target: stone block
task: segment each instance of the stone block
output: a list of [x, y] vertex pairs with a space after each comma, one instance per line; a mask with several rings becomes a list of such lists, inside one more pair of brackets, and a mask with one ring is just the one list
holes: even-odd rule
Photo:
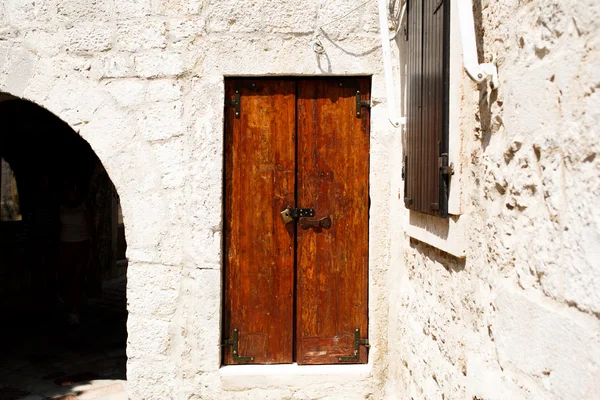
[[59, 19], [66, 21], [86, 20], [89, 21], [106, 21], [110, 19], [114, 5], [113, 0], [56, 0], [56, 13]]
[[[158, 319], [139, 316], [130, 312], [127, 323], [128, 338], [127, 347], [127, 356], [132, 359], [157, 360], [163, 359], [168, 353], [170, 340], [169, 333], [169, 323]], [[147, 296], [146, 301], [151, 300]]]
[[182, 101], [175, 101], [173, 102], [167, 102], [153, 103], [143, 108], [138, 118], [138, 128], [145, 139], [151, 141], [168, 139], [177, 136], [181, 136], [184, 132], [182, 120]]
[[93, 60], [91, 66], [91, 76], [97, 80], [108, 78], [113, 78], [132, 77], [135, 75], [134, 70], [134, 55], [129, 53], [110, 53], [112, 54], [101, 55]]
[[36, 0], [13, 0], [3, 2], [3, 10], [6, 14], [6, 17], [10, 24], [18, 27], [23, 28], [31, 24], [35, 21], [36, 7]]
[[174, 399], [175, 386], [177, 385], [176, 376], [175, 365], [172, 360], [128, 360], [127, 369], [127, 387], [130, 400], [169, 400]]
[[152, 52], [150, 53], [139, 54], [135, 56], [135, 71], [139, 76], [147, 78], [152, 78], [168, 76], [175, 76], [184, 72], [184, 61], [182, 55], [175, 53]]
[[38, 57], [30, 51], [13, 48], [7, 55], [7, 69], [7, 77], [5, 83], [6, 91], [16, 96], [22, 96], [29, 81], [33, 77], [34, 69]]
[[110, 23], [99, 23], [98, 22], [76, 22], [65, 30], [65, 50], [69, 52], [84, 53], [98, 52], [107, 50], [112, 47], [112, 27]]
[[165, 15], [195, 15], [199, 14], [206, 0], [156, 0], [155, 8], [155, 12]]
[[211, 0], [208, 6], [208, 18], [207, 31], [212, 32], [271, 32], [304, 33], [313, 32], [315, 28], [314, 23], [317, 16], [317, 1], [289, 0], [285, 2], [285, 8], [279, 2], [267, 0], [249, 1], [223, 0]]
[[188, 17], [184, 19], [174, 19], [167, 21], [167, 28], [168, 32], [167, 37], [170, 42], [175, 44], [188, 43], [193, 42], [196, 38], [205, 34], [205, 30], [206, 20], [201, 17]]
[[182, 276], [181, 272], [181, 268], [156, 264], [132, 263], [128, 266], [127, 294], [128, 312], [148, 318], [154, 318], [168, 321], [172, 317], [176, 310]]
[[162, 49], [166, 47], [166, 40], [165, 35], [166, 31], [165, 22], [157, 20], [127, 20], [117, 23], [116, 36], [116, 42], [119, 49], [126, 51], [134, 52], [147, 49], [158, 48]]
[[186, 138], [182, 137], [176, 137], [167, 141], [161, 141], [152, 144], [152, 149], [154, 156], [157, 161], [157, 167], [161, 176], [162, 185], [164, 189], [168, 189], [181, 187], [187, 178]]
[[147, 87], [148, 83], [142, 80], [134, 79], [121, 79], [117, 80], [111, 81], [106, 84], [106, 89], [119, 105], [126, 107], [136, 106], [145, 102]]
[[153, 102], [170, 101], [181, 100], [182, 96], [182, 87], [181, 83], [177, 80], [169, 79], [157, 79], [148, 81], [148, 87], [146, 101]]
[[597, 388], [598, 376], [600, 369], [600, 339], [598, 335], [600, 324], [596, 318], [581, 316], [575, 311], [536, 294], [528, 294], [516, 288], [502, 287], [497, 291], [495, 322], [492, 327], [497, 347], [499, 360], [504, 369], [510, 368], [532, 378], [542, 387], [555, 398], [586, 398]]
[[132, 16], [138, 17], [151, 14], [151, 6], [152, 0], [120, 0], [115, 2], [115, 13], [118, 20], [126, 20], [132, 18]]
[[35, 48], [39, 55], [48, 56], [55, 56], [61, 49], [63, 45], [63, 33], [59, 31], [59, 29], [55, 27], [51, 27], [49, 28], [35, 28], [27, 31], [24, 38], [31, 48]]

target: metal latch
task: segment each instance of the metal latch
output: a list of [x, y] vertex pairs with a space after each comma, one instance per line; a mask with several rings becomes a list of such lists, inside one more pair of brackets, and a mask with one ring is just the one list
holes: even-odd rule
[[233, 335], [232, 339], [227, 339], [221, 344], [224, 346], [232, 345], [232, 357], [233, 361], [238, 362], [249, 362], [254, 361], [254, 356], [240, 356], [238, 346], [238, 339], [239, 333], [237, 328], [233, 328]]
[[292, 222], [294, 218], [310, 217], [314, 217], [315, 213], [314, 209], [310, 208], [287, 208], [280, 212], [285, 224]]
[[360, 329], [355, 327], [354, 334], [354, 355], [350, 356], [344, 356], [337, 358], [341, 362], [354, 362], [359, 361], [359, 353], [360, 345], [364, 345], [367, 349], [370, 348], [368, 339], [360, 339]]

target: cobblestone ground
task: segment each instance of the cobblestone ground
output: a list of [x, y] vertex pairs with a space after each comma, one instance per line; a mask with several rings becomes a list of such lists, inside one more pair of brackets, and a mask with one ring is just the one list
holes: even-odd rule
[[0, 400], [118, 400], [127, 399], [125, 388], [126, 370], [126, 302], [125, 291], [126, 283], [124, 277], [106, 283], [102, 300], [90, 300], [81, 314], [81, 324], [77, 326], [68, 326], [60, 312], [56, 311], [25, 313], [8, 316], [2, 323], [0, 353]]

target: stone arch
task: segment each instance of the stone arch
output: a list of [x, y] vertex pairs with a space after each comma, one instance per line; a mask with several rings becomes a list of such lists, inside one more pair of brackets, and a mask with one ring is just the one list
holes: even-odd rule
[[159, 219], [160, 215], [166, 213], [169, 204], [160, 194], [161, 178], [155, 153], [136, 126], [136, 116], [118, 103], [116, 99], [121, 93], [110, 92], [106, 86], [81, 71], [90, 67], [65, 60], [49, 57], [43, 57], [21, 45], [15, 45], [6, 49], [3, 72], [0, 76], [0, 93], [30, 101], [44, 108], [65, 122], [86, 141], [104, 166], [120, 195], [123, 217], [128, 228], [129, 259], [143, 261], [158, 261], [161, 241], [167, 234]]

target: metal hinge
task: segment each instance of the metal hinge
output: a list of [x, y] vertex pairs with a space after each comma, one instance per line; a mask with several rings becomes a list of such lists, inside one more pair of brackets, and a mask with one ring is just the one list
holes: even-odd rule
[[240, 118], [241, 108], [241, 98], [240, 91], [242, 88], [255, 89], [257, 84], [254, 82], [248, 83], [241, 83], [237, 85], [234, 89], [234, 100], [228, 99], [225, 100], [225, 106], [233, 106], [234, 108], [236, 118]]
[[438, 159], [438, 165], [440, 169], [441, 174], [444, 175], [452, 175], [454, 174], [454, 170], [453, 165], [452, 163], [448, 165], [448, 155], [447, 153], [443, 153]]
[[371, 105], [370, 106], [370, 101], [366, 100], [361, 100], [360, 95], [360, 90], [356, 90], [356, 116], [360, 118], [361, 112], [361, 108], [364, 107], [370, 109]]
[[341, 362], [354, 362], [359, 361], [359, 353], [360, 345], [364, 345], [367, 349], [370, 348], [368, 339], [360, 339], [360, 329], [355, 327], [354, 334], [354, 354], [351, 356], [344, 356], [337, 358]]
[[225, 346], [232, 345], [232, 355], [233, 361], [238, 362], [249, 362], [254, 361], [254, 356], [240, 356], [238, 346], [238, 339], [239, 333], [237, 328], [233, 328], [233, 338], [224, 340], [221, 346]]
[[356, 116], [359, 117], [361, 116], [361, 108], [364, 107], [370, 109], [371, 105], [369, 100], [361, 100], [360, 93], [360, 84], [355, 81], [340, 81], [339, 84], [340, 87], [345, 87], [352, 88], [356, 90], [355, 96], [356, 102]]

